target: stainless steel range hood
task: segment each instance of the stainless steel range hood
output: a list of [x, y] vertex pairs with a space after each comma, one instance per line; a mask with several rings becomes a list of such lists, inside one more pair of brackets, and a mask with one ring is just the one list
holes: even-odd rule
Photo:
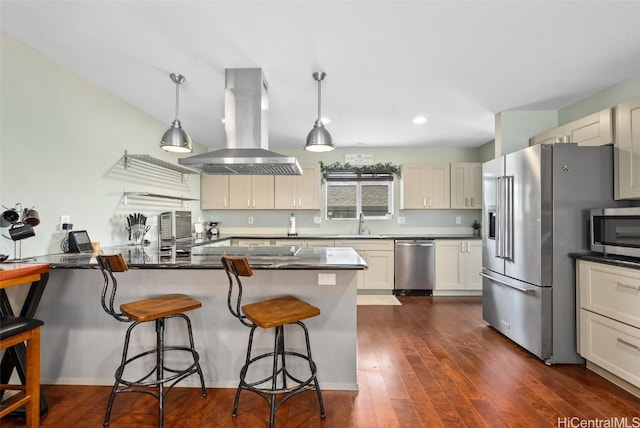
[[279, 154], [268, 150], [268, 85], [261, 68], [246, 68], [242, 69], [225, 69], [225, 122], [226, 148], [185, 158], [178, 159], [178, 163], [206, 174], [279, 175], [302, 175], [302, 169], [296, 158]]

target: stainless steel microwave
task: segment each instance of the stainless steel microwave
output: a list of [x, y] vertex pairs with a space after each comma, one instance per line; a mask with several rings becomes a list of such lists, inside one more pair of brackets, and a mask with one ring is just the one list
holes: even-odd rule
[[590, 246], [592, 251], [607, 254], [622, 255], [640, 258], [640, 207], [627, 207], [625, 208], [613, 208], [595, 209], [591, 210], [590, 233]]
[[191, 215], [191, 211], [171, 211], [169, 212], [164, 212], [160, 214], [160, 235], [162, 241], [174, 241], [177, 239], [191, 237], [192, 233]]

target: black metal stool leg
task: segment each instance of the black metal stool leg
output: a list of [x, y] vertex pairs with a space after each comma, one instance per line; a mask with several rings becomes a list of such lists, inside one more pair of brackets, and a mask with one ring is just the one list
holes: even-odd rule
[[[199, 361], [199, 355], [195, 349], [195, 344], [193, 338], [191, 323], [189, 317], [183, 315], [183, 318], [187, 325], [187, 329], [189, 338], [190, 348], [194, 356], [194, 360], [197, 372], [199, 376], [201, 384], [201, 396], [206, 398], [207, 393], [205, 385], [204, 378]], [[195, 357], [198, 355], [198, 358]]]
[[305, 336], [307, 351], [307, 353], [310, 370], [313, 375], [313, 383], [315, 387], [318, 399], [320, 411], [320, 415], [323, 419], [326, 417], [322, 395], [317, 378], [316, 374], [317, 368], [312, 358], [311, 351], [310, 341], [308, 331], [306, 327], [303, 323], [300, 323], [303, 328]]
[[164, 318], [158, 318], [156, 321], [156, 338], [157, 342], [156, 347], [156, 378], [158, 382], [158, 393], [159, 407], [158, 411], [159, 423], [159, 428], [163, 428], [164, 424], [164, 382], [161, 381], [164, 377]]
[[127, 330], [125, 337], [121, 361], [120, 365], [116, 371], [115, 376], [116, 379], [109, 398], [107, 409], [103, 425], [108, 426], [110, 422], [110, 417], [113, 405], [118, 388], [121, 382], [122, 376], [126, 362], [131, 333], [134, 327], [138, 325], [138, 323], [132, 323]]

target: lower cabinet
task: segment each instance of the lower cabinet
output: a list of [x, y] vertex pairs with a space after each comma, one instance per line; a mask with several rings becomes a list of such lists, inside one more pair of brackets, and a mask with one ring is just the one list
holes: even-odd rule
[[292, 238], [288, 238], [286, 239], [279, 239], [274, 241], [275, 246], [295, 246], [304, 248], [321, 247], [334, 247], [334, 240], [315, 239], [309, 240], [303, 240]]
[[632, 269], [606, 264], [578, 260], [577, 264], [578, 308], [578, 352], [588, 361], [586, 366], [640, 398], [640, 270]]
[[394, 241], [383, 239], [360, 239], [356, 240], [335, 240], [335, 246], [351, 247], [358, 252], [363, 259], [367, 262], [368, 270], [358, 271], [357, 278], [357, 288], [361, 290], [374, 291], [383, 290], [391, 294], [394, 288]]
[[233, 239], [232, 241], [232, 245], [237, 246], [246, 247], [269, 246], [271, 245], [271, 240], [269, 239], [245, 239], [239, 238], [241, 239]]
[[434, 295], [480, 295], [482, 292], [482, 282], [479, 274], [482, 267], [482, 240], [453, 240], [436, 240], [435, 262], [436, 276]]

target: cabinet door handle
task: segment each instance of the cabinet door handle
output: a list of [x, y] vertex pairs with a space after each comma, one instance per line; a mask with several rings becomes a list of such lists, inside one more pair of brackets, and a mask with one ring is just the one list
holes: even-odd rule
[[247, 201], [247, 208], [250, 208], [251, 207], [250, 202], [250, 198], [248, 198]]
[[427, 206], [426, 199], [427, 198], [423, 198], [423, 207], [426, 207]]
[[619, 287], [628, 288], [633, 290], [640, 291], [640, 285], [629, 284], [622, 282], [618, 281], [617, 284]]
[[473, 201], [473, 197], [468, 198], [470, 199], [470, 206], [473, 207], [474, 205]]
[[467, 253], [470, 253], [470, 242], [465, 243], [468, 245], [466, 245], [467, 247]]
[[252, 206], [254, 209], [256, 205], [255, 201], [255, 198], [253, 199], [252, 200], [253, 204]]
[[296, 198], [294, 197], [293, 199], [292, 206], [295, 207], [296, 207]]
[[298, 207], [301, 208], [302, 206], [302, 202], [301, 198], [302, 197], [298, 198]]
[[430, 196], [428, 199], [428, 206], [431, 207], [432, 207], [432, 200]]
[[228, 208], [228, 204], [226, 196], [224, 199], [224, 207], [227, 208]]
[[640, 345], [637, 345], [627, 341], [623, 339], [618, 337], [617, 340], [617, 342], [637, 350], [638, 351], [640, 351]]
[[460, 252], [463, 253], [465, 252], [464, 246], [464, 242], [460, 242]]
[[470, 198], [466, 197], [465, 198], [465, 207], [468, 207], [469, 206], [468, 199]]

